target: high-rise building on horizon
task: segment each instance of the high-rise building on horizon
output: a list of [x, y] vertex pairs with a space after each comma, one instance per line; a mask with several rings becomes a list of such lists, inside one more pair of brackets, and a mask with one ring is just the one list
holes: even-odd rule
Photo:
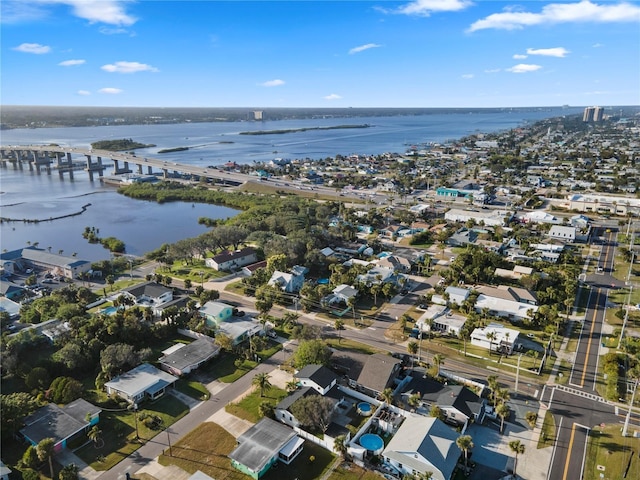
[[253, 119], [257, 121], [262, 121], [263, 119], [263, 111], [253, 111]]
[[583, 122], [598, 122], [603, 120], [603, 113], [604, 109], [599, 106], [595, 106], [591, 107], [587, 107], [584, 109], [583, 118]]

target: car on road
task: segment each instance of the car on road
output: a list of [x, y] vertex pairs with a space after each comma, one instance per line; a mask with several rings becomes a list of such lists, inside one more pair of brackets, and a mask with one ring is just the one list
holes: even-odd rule
[[273, 339], [277, 338], [278, 336], [277, 332], [274, 330], [270, 330], [266, 332], [267, 336]]
[[31, 274], [33, 273], [33, 269], [29, 268], [25, 270], [26, 275], [27, 274]]

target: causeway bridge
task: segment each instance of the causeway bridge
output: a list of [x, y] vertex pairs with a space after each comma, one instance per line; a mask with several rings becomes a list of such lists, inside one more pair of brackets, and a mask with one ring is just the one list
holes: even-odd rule
[[188, 175], [195, 179], [206, 179], [238, 184], [257, 179], [250, 175], [173, 162], [150, 157], [142, 157], [130, 152], [117, 152], [53, 145], [0, 145], [0, 167], [21, 170], [27, 169], [38, 174], [45, 173], [50, 176], [55, 169], [61, 178], [67, 173], [71, 179], [79, 161], [84, 164], [83, 169], [88, 172], [90, 182], [95, 180], [96, 173], [99, 179], [103, 178], [105, 170], [109, 167], [102, 163], [104, 158], [113, 162], [113, 175], [125, 174], [154, 175], [162, 174], [165, 179], [177, 175]]

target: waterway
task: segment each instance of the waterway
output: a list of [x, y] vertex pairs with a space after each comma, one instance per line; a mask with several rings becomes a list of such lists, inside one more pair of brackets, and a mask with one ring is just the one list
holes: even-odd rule
[[[135, 151], [140, 156], [151, 156], [177, 162], [201, 166], [218, 165], [231, 161], [244, 164], [280, 158], [316, 160], [341, 154], [378, 154], [386, 152], [405, 152], [407, 145], [452, 140], [474, 133], [500, 131], [545, 118], [578, 113], [581, 109], [548, 109], [507, 110], [497, 113], [460, 113], [411, 116], [336, 118], [252, 122], [224, 122], [187, 124], [115, 126], [2, 130], [2, 145], [51, 144], [85, 147], [98, 140], [125, 138], [157, 146]], [[93, 261], [110, 257], [108, 251], [97, 245], [89, 245], [81, 236], [86, 226], [99, 228], [101, 237], [113, 236], [125, 242], [128, 253], [138, 255], [183, 238], [195, 236], [207, 230], [196, 222], [200, 217], [227, 218], [237, 213], [232, 209], [209, 205], [177, 203], [159, 205], [155, 203], [129, 199], [116, 193], [114, 188], [90, 181], [84, 171], [75, 171], [74, 180], [30, 172], [0, 169], [0, 205], [3, 217], [25, 219], [46, 219], [37, 223], [7, 222], [0, 224], [0, 250], [10, 250], [35, 243], [56, 253], [60, 251]], [[369, 128], [353, 129], [310, 130], [281, 134], [259, 135], [240, 135], [245, 131], [295, 129], [346, 125], [369, 124]], [[87, 209], [80, 215], [51, 221], [47, 219], [81, 211], [84, 205]], [[186, 151], [158, 154], [159, 149], [189, 147]]]

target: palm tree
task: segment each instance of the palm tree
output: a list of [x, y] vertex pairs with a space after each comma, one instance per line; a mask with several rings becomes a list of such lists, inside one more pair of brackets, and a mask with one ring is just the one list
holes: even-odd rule
[[51, 438], [45, 438], [38, 443], [36, 447], [36, 452], [39, 460], [42, 461], [48, 460], [50, 471], [50, 478], [54, 480], [54, 472], [52, 458], [54, 451], [55, 439]]
[[273, 417], [274, 407], [271, 403], [267, 401], [262, 401], [264, 402], [261, 402], [258, 408], [260, 416], [263, 417]]
[[355, 309], [356, 301], [355, 297], [352, 296], [347, 299], [347, 305], [352, 311], [354, 322], [355, 325]]
[[421, 396], [419, 392], [418, 392], [409, 396], [407, 403], [413, 408], [415, 409], [416, 408], [420, 405], [421, 401]]
[[269, 377], [268, 373], [259, 373], [254, 376], [252, 381], [252, 385], [260, 389], [260, 397], [264, 397], [264, 392], [272, 388], [272, 384], [269, 381]]
[[286, 391], [290, 393], [295, 391], [298, 387], [298, 384], [296, 380], [289, 380], [291, 381], [287, 382], [285, 387]]
[[496, 333], [493, 331], [492, 331], [486, 334], [487, 341], [488, 339], [490, 343], [489, 355], [491, 356], [491, 354], [493, 343], [496, 339]]
[[498, 388], [494, 393], [494, 402], [496, 402], [500, 404], [506, 404], [507, 401], [510, 400], [510, 394], [507, 388], [502, 389]]
[[99, 428], [98, 425], [94, 425], [87, 433], [87, 437], [96, 444], [97, 444], [99, 439], [102, 432]]
[[389, 388], [385, 388], [381, 393], [380, 396], [387, 404], [391, 405], [393, 401], [393, 389]]
[[348, 451], [346, 437], [345, 435], [342, 435], [335, 438], [333, 447], [334, 451], [344, 458], [346, 457]]
[[469, 435], [462, 435], [456, 439], [456, 444], [464, 454], [465, 458], [465, 467], [467, 467], [468, 461], [468, 451], [474, 447], [474, 445], [472, 441], [472, 437]]
[[335, 320], [334, 325], [335, 330], [338, 332], [338, 340], [340, 344], [341, 337], [341, 333], [340, 335], [341, 330], [344, 330], [344, 321], [341, 319], [339, 318]]
[[433, 357], [434, 364], [436, 365], [437, 369], [437, 374], [439, 377], [440, 373], [440, 367], [444, 362], [444, 355], [440, 354], [435, 354]]
[[520, 442], [522, 441], [518, 440], [514, 440], [509, 442], [509, 446], [511, 450], [511, 451], [515, 453], [515, 458], [513, 471], [513, 475], [516, 479], [517, 478], [516, 473], [518, 456], [519, 454], [523, 454], [525, 450], [525, 445]]
[[488, 386], [491, 391], [491, 400], [495, 405], [495, 393], [499, 387], [498, 380], [498, 376], [496, 375], [491, 375], [487, 377], [487, 382]]
[[497, 415], [501, 417], [500, 433], [503, 433], [504, 427], [504, 421], [507, 416], [509, 416], [510, 410], [509, 406], [503, 403], [498, 406], [497, 405], [496, 411]]

